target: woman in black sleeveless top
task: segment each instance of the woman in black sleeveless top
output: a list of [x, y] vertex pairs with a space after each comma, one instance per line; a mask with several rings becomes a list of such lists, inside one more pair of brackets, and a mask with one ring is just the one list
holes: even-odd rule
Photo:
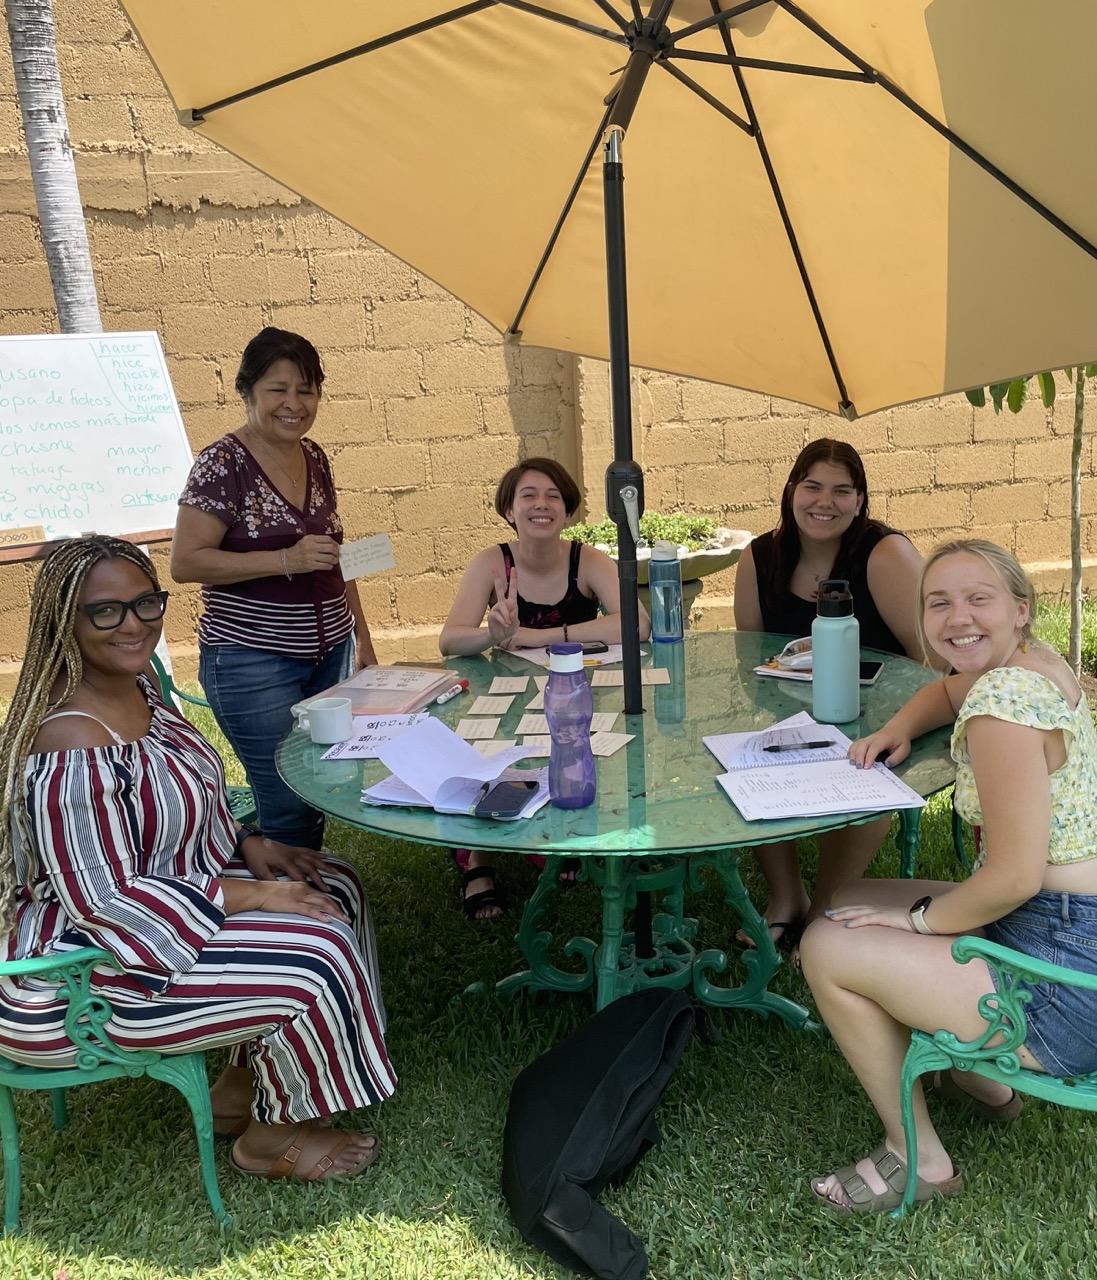
[[[621, 643], [620, 599], [616, 564], [609, 556], [593, 547], [560, 538], [561, 532], [581, 504], [580, 490], [568, 472], [551, 458], [533, 457], [507, 470], [496, 489], [495, 510], [514, 530], [515, 538], [477, 553], [466, 568], [438, 643], [443, 655], [472, 655], [494, 647], [513, 649], [587, 640]], [[453, 852], [468, 857], [464, 886], [464, 909], [470, 919], [491, 919], [501, 914], [505, 899], [494, 883], [493, 854], [471, 850]], [[639, 605], [640, 638], [650, 635], [648, 615]]]
[[[737, 630], [777, 632], [798, 637], [810, 635], [819, 582], [832, 577], [849, 579], [860, 630], [860, 645], [924, 660], [916, 625], [918, 580], [922, 559], [907, 537], [870, 518], [865, 467], [853, 446], [825, 437], [808, 444], [796, 458], [783, 491], [777, 528], [754, 539], [738, 561], [733, 608]], [[770, 893], [765, 915], [775, 941], [794, 947], [805, 924], [823, 911], [836, 887], [861, 876], [888, 830], [890, 815], [870, 823], [823, 834], [819, 838], [819, 864], [813, 897], [808, 895], [801, 876], [794, 841], [776, 843], [755, 850]]]

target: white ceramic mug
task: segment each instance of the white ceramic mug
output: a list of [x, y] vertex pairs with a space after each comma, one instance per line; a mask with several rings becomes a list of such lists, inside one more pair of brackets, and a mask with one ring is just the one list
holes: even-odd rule
[[346, 697], [323, 697], [315, 700], [309, 704], [306, 712], [307, 724], [312, 741], [319, 744], [332, 744], [345, 741], [354, 734], [353, 719], [350, 699]]

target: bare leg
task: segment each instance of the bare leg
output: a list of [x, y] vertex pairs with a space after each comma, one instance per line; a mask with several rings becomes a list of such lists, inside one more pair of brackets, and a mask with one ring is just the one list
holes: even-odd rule
[[[979, 960], [960, 966], [951, 958], [951, 937], [925, 937], [879, 926], [852, 928], [824, 919], [816, 921], [804, 935], [801, 953], [803, 968], [823, 1018], [884, 1124], [886, 1146], [902, 1160], [906, 1153], [900, 1116], [899, 1077], [911, 1026], [930, 1031], [944, 1027], [969, 1040], [985, 1026], [977, 1011], [978, 998], [993, 987], [986, 965]], [[918, 1142], [918, 1174], [928, 1182], [942, 1182], [953, 1175], [953, 1165], [930, 1121], [920, 1089], [914, 1092], [914, 1116]], [[814, 1184], [819, 1192], [841, 1204], [846, 1199], [834, 1175]], [[885, 1189], [872, 1164], [863, 1160], [856, 1169], [875, 1193]]]
[[814, 889], [807, 915], [807, 923], [819, 917], [832, 902], [835, 891], [852, 881], [860, 880], [887, 834], [891, 819], [888, 815], [862, 825], [846, 827], [821, 834], [818, 839], [819, 850], [818, 867]]
[[767, 886], [767, 903], [763, 913], [775, 942], [779, 940], [784, 927], [797, 926], [804, 920], [809, 904], [809, 898], [801, 876], [795, 841], [783, 841], [754, 848], [755, 856]]

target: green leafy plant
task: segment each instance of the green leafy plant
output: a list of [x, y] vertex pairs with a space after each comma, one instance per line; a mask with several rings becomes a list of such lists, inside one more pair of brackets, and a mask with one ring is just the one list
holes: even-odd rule
[[[648, 546], [659, 540], [667, 540], [679, 545], [684, 545], [693, 551], [700, 549], [715, 534], [716, 523], [711, 517], [674, 513], [666, 515], [654, 512], [644, 512], [639, 523], [641, 538]], [[597, 523], [578, 523], [563, 530], [563, 537], [589, 544], [606, 546], [615, 552], [617, 545], [617, 526], [607, 516]]]

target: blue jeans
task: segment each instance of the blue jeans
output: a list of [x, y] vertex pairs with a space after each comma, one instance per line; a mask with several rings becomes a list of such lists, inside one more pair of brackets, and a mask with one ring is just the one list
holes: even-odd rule
[[[1097, 973], [1097, 895], [1079, 895], [1043, 890], [1001, 919], [986, 926], [984, 932], [990, 940], [1048, 962], [1090, 974]], [[1058, 1076], [1072, 1076], [1097, 1071], [1097, 993], [1060, 983], [1039, 982], [1032, 984], [1017, 982], [1018, 987], [1031, 991], [1032, 999], [1025, 1012], [1028, 1033], [1024, 1044], [1047, 1073]]]
[[277, 745], [292, 725], [291, 705], [320, 693], [349, 675], [353, 651], [353, 637], [349, 637], [318, 660], [302, 659], [236, 645], [204, 645], [200, 646], [199, 677], [216, 720], [245, 769], [257, 803], [259, 825], [266, 836], [289, 845], [321, 849], [324, 830], [324, 815], [301, 800], [281, 779], [274, 764]]

